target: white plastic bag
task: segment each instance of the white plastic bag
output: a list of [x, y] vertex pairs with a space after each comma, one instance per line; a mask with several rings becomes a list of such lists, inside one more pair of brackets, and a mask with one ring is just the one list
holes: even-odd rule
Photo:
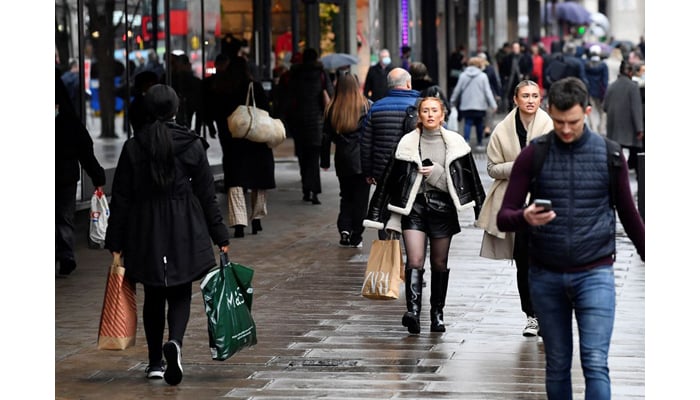
[[98, 189], [93, 194], [91, 199], [90, 222], [88, 244], [90, 248], [99, 249], [104, 248], [106, 232], [108, 224], [109, 212], [109, 205], [106, 196], [103, 191]]
[[458, 123], [458, 112], [457, 108], [453, 106], [451, 109], [449, 117], [447, 123], [447, 129], [453, 131], [458, 132], [459, 128]]

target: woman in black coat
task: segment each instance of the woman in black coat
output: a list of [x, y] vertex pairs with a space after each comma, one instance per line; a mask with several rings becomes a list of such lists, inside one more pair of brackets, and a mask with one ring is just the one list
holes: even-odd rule
[[[212, 239], [222, 252], [228, 252], [228, 232], [220, 214], [214, 187], [214, 182], [202, 139], [186, 128], [175, 123], [174, 119], [178, 106], [177, 93], [169, 86], [158, 84], [149, 89], [144, 99], [149, 118], [147, 123], [125, 142], [115, 172], [105, 246], [115, 255], [122, 255], [127, 278], [144, 286], [143, 322], [148, 346], [149, 362], [146, 371], [148, 379], [164, 378], [169, 384], [176, 385], [182, 380], [181, 348], [190, 313], [192, 282], [202, 278], [216, 263], [212, 246]], [[162, 345], [166, 316], [166, 301], [169, 339]], [[162, 360], [164, 355], [167, 366], [164, 371]]]
[[363, 220], [367, 210], [370, 187], [362, 173], [360, 149], [360, 140], [362, 129], [362, 122], [370, 106], [370, 102], [362, 93], [357, 77], [350, 73], [342, 73], [338, 76], [334, 95], [325, 114], [324, 123], [324, 139], [321, 155], [321, 167], [330, 168], [330, 152], [331, 142], [335, 144], [335, 153], [334, 158], [336, 174], [338, 178], [340, 187], [340, 209], [337, 220], [337, 226], [340, 237], [339, 246], [344, 247], [362, 247]]
[[309, 48], [303, 51], [301, 64], [293, 65], [290, 70], [289, 81], [289, 93], [290, 99], [286, 116], [286, 121], [294, 139], [295, 147], [295, 152], [298, 158], [302, 183], [303, 200], [316, 204], [321, 204], [317, 195], [321, 193], [320, 164], [320, 156], [322, 141], [323, 122], [325, 105], [323, 91], [327, 91], [329, 96], [334, 95], [330, 79], [319, 60], [317, 50]]
[[[208, 100], [211, 104], [210, 110], [213, 114], [217, 125], [223, 156], [222, 162], [224, 175], [224, 185], [227, 189], [228, 205], [228, 225], [234, 227], [234, 238], [244, 237], [244, 229], [250, 220], [252, 224], [252, 234], [262, 230], [261, 219], [267, 215], [267, 190], [276, 188], [274, 172], [275, 168], [273, 151], [264, 143], [260, 143], [241, 138], [233, 138], [228, 127], [227, 118], [239, 105], [245, 105], [249, 84], [253, 81], [253, 91], [256, 107], [268, 111], [270, 110], [269, 102], [261, 84], [254, 81], [245, 59], [237, 56], [231, 59], [225, 70], [217, 72], [209, 90]], [[250, 191], [251, 217], [248, 217], [245, 195], [245, 191]]]

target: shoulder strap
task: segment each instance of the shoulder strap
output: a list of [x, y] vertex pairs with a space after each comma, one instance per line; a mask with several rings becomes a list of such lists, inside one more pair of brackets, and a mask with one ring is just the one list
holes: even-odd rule
[[615, 209], [616, 203], [616, 196], [617, 178], [619, 170], [622, 166], [622, 161], [621, 156], [622, 152], [622, 148], [620, 144], [606, 137], [604, 137], [606, 144], [609, 179], [609, 192], [611, 207]]
[[[622, 161], [621, 157], [622, 151], [620, 144], [604, 136], [606, 145], [607, 161], [609, 177], [609, 195], [611, 208], [615, 208], [617, 199], [616, 198], [617, 176], [622, 165]], [[531, 142], [534, 146], [534, 150], [532, 164], [532, 175], [530, 185], [531, 200], [537, 197], [537, 180], [550, 146], [552, 139], [552, 133], [550, 132], [535, 139]]]
[[537, 196], [538, 189], [537, 184], [537, 179], [549, 150], [553, 134], [550, 132], [532, 140], [531, 143], [533, 146], [532, 173], [530, 183], [530, 201], [534, 200]]

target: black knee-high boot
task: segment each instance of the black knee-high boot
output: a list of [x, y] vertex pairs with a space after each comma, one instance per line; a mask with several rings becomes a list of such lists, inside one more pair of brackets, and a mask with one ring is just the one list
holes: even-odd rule
[[443, 314], [449, 278], [449, 269], [444, 271], [431, 271], [431, 291], [430, 300], [431, 308], [430, 312], [431, 322], [431, 332], [445, 332], [444, 318]]
[[402, 319], [402, 325], [408, 328], [409, 333], [415, 334], [420, 333], [420, 321], [419, 317], [421, 309], [423, 278], [424, 269], [417, 269], [405, 267], [405, 291], [407, 310]]

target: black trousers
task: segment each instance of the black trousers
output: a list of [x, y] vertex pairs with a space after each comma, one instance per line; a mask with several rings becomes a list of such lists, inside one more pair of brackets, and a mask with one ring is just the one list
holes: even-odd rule
[[638, 154], [644, 151], [641, 147], [631, 146], [621, 146], [624, 148], [628, 149], [629, 153], [629, 156], [627, 160], [629, 170], [634, 170], [636, 174], [638, 167]]
[[169, 287], [157, 287], [144, 285], [143, 323], [148, 349], [149, 365], [161, 365], [163, 340], [166, 318], [166, 301], [167, 303], [167, 319], [169, 336], [168, 340], [177, 340], [181, 346], [189, 319], [192, 293], [192, 283]]
[[55, 192], [55, 260], [58, 261], [66, 260], [75, 261], [74, 248], [74, 221], [76, 206], [76, 198], [77, 182], [66, 185], [56, 185]]
[[517, 273], [517, 285], [519, 293], [521, 305], [521, 310], [528, 316], [535, 317], [535, 314], [531, 299], [528, 276], [529, 267], [528, 235], [527, 231], [519, 231], [515, 233], [513, 258], [514, 257]]
[[360, 239], [364, 230], [363, 221], [366, 216], [368, 205], [370, 189], [371, 185], [367, 183], [365, 177], [361, 174], [338, 177], [340, 190], [340, 208], [337, 220], [337, 227], [339, 232], [346, 231], [351, 233], [351, 241], [356, 242]]
[[303, 193], [321, 193], [320, 162], [320, 146], [313, 146], [306, 145], [302, 146], [295, 146], [299, 162]]

